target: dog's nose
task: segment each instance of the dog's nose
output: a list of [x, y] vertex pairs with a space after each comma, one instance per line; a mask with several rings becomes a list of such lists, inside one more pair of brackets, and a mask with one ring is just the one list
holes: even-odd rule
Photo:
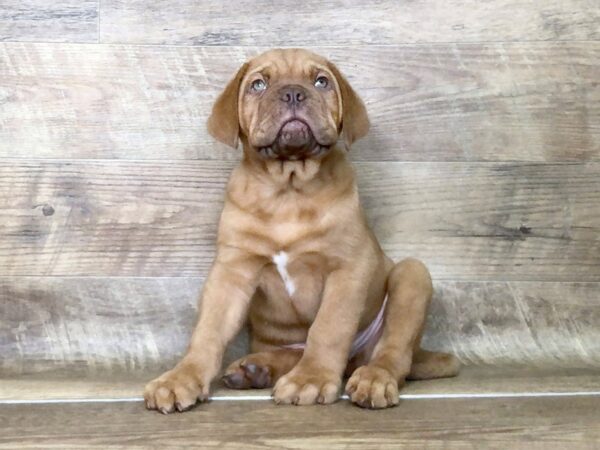
[[299, 104], [303, 102], [306, 98], [306, 90], [302, 86], [296, 85], [284, 86], [280, 91], [280, 100], [290, 106], [294, 106]]

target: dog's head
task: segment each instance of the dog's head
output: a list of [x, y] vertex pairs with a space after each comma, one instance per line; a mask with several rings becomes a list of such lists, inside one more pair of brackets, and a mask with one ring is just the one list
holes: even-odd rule
[[291, 160], [323, 157], [342, 135], [348, 146], [368, 132], [369, 124], [366, 110], [363, 103], [336, 67], [324, 58], [303, 49], [277, 49], [263, 53], [243, 65], [218, 98], [208, 121], [208, 130], [217, 140], [236, 148], [239, 139], [243, 140], [245, 150], [265, 159]]

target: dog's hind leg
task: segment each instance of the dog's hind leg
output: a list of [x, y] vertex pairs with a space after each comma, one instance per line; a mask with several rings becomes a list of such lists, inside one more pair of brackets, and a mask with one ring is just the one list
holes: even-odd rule
[[413, 259], [405, 259], [392, 268], [388, 277], [388, 297], [384, 319], [383, 333], [373, 352], [371, 359], [367, 365], [357, 368], [347, 382], [346, 391], [353, 402], [362, 407], [375, 408], [384, 408], [398, 403], [398, 388], [402, 386], [407, 378], [422, 379], [457, 375], [459, 365], [456, 359], [451, 355], [427, 352], [420, 349], [420, 342], [425, 322], [427, 311], [433, 292], [431, 280], [428, 270], [420, 261]]
[[460, 369], [460, 364], [455, 356], [447, 353], [426, 351], [428, 350], [419, 349], [415, 349], [411, 369], [407, 379], [410, 380], [423, 380], [450, 377], [456, 376]]
[[303, 350], [289, 349], [282, 348], [277, 350], [259, 352], [250, 354], [232, 363], [225, 371], [222, 379], [226, 386], [233, 389], [256, 389], [272, 387], [279, 378], [289, 372], [298, 362], [302, 356]]

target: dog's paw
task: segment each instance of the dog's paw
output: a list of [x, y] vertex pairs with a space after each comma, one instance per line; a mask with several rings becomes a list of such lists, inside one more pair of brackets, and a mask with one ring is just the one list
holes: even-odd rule
[[273, 371], [271, 367], [263, 361], [254, 360], [251, 356], [237, 361], [231, 364], [226, 370], [222, 378], [223, 382], [228, 388], [235, 389], [261, 389], [273, 386]]
[[364, 408], [378, 409], [390, 407], [399, 404], [398, 383], [388, 371], [382, 368], [370, 366], [366, 365], [356, 369], [346, 384], [346, 392], [354, 404]]
[[154, 409], [159, 411], [164, 414], [168, 414], [177, 411], [182, 412], [189, 409], [199, 401], [205, 401], [208, 397], [209, 382], [203, 381], [202, 372], [197, 366], [190, 364], [179, 364], [179, 365], [147, 384], [144, 391], [145, 404], [148, 409]]
[[278, 380], [273, 390], [273, 396], [275, 403], [280, 404], [309, 405], [318, 403], [321, 404], [329, 404], [335, 402], [339, 397], [339, 393], [341, 385], [341, 377], [332, 372], [324, 368], [314, 369], [298, 365], [292, 371]]

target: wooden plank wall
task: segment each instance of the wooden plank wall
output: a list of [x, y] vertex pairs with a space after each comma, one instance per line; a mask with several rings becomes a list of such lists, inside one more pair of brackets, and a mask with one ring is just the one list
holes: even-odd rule
[[271, 46], [303, 46], [316, 50], [335, 61], [364, 98], [373, 123], [371, 134], [351, 150], [368, 216], [385, 249], [395, 258], [413, 255], [427, 262], [435, 279], [437, 292], [425, 341], [428, 346], [453, 350], [467, 363], [507, 363], [600, 366], [600, 5], [596, 0], [479, 2], [414, 0], [272, 2], [263, 0], [230, 3], [213, 0], [162, 0], [150, 3], [139, 0], [74, 1], [4, 0], [0, 3], [0, 369], [2, 374], [59, 371], [147, 370], [170, 365], [183, 349], [194, 320], [196, 298], [214, 251], [215, 229], [227, 176], [240, 154], [214, 143], [203, 126], [212, 101], [241, 61]]

